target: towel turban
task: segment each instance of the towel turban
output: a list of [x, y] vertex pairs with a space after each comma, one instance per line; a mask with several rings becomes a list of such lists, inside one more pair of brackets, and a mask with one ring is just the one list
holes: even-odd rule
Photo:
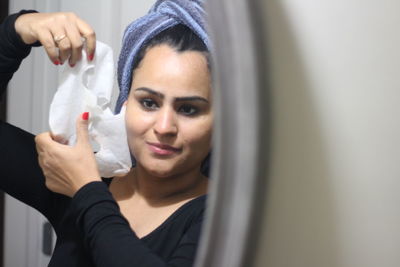
[[165, 30], [178, 24], [183, 24], [192, 30], [204, 43], [209, 50], [211, 50], [209, 38], [206, 31], [205, 16], [205, 12], [203, 6], [204, 0], [158, 0], [146, 15], [134, 21], [125, 29], [122, 48], [119, 58], [118, 65], [118, 81], [120, 92], [114, 112], [119, 113], [123, 104], [128, 96], [131, 84], [133, 67], [136, 56], [143, 46], [156, 35]]

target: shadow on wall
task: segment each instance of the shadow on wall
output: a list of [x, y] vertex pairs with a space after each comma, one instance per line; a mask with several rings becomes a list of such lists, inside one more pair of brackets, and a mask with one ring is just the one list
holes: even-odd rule
[[322, 266], [326, 267], [341, 266], [337, 261], [338, 250], [335, 223], [335, 211], [332, 187], [330, 183], [330, 168], [327, 158], [327, 149], [313, 92], [319, 88], [312, 88], [304, 59], [287, 13], [283, 1], [264, 1], [264, 25], [267, 25], [266, 42], [269, 49], [267, 53], [272, 101], [272, 148], [270, 168], [267, 178], [266, 202], [263, 213], [263, 224], [259, 238], [258, 247], [255, 266], [298, 267]]

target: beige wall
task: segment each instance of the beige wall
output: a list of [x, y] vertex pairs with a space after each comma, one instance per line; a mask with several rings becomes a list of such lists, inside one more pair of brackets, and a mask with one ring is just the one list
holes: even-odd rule
[[400, 93], [399, 88], [400, 52], [399, 17], [400, 2], [391, 0], [375, 1], [347, 0], [325, 1], [301, 0], [264, 1], [267, 27], [273, 103], [273, 137], [272, 168], [267, 175], [266, 205], [260, 218], [263, 222], [255, 266], [266, 267], [396, 267], [400, 265], [400, 207], [400, 166], [399, 162], [400, 140]]

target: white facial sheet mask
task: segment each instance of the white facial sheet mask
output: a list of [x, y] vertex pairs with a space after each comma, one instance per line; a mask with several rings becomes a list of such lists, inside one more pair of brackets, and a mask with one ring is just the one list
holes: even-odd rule
[[101, 177], [107, 178], [126, 174], [130, 170], [132, 163], [127, 139], [125, 123], [125, 106], [118, 115], [114, 115], [109, 106], [114, 80], [114, 65], [112, 49], [105, 44], [98, 41], [96, 43], [96, 53], [93, 61], [87, 61], [86, 51], [82, 51], [82, 58], [74, 67], [66, 66], [62, 72], [61, 81], [50, 106], [49, 123], [52, 134], [60, 136], [66, 140], [71, 147], [76, 143], [76, 119], [84, 112], [89, 112], [89, 135], [91, 143], [100, 148], [95, 156]]

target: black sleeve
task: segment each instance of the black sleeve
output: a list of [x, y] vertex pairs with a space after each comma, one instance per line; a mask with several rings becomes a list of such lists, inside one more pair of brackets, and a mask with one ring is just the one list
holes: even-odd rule
[[28, 13], [37, 12], [32, 10], [23, 10], [18, 13], [8, 16], [3, 22], [0, 26], [0, 95], [1, 97], [6, 89], [8, 83], [12, 77], [19, 67], [23, 59], [29, 55], [32, 46], [37, 46], [41, 44], [38, 42], [32, 45], [26, 45], [21, 39], [17, 33], [16, 33], [14, 25], [16, 20], [20, 15]]
[[36, 209], [44, 215], [51, 221], [51, 216], [49, 212], [52, 204], [54, 195], [45, 185], [45, 179], [37, 159], [37, 154], [33, 135], [7, 123], [0, 121], [0, 168], [1, 174], [0, 185], [0, 189], [19, 200]]
[[[46, 188], [44, 177], [37, 160], [37, 156], [34, 139], [33, 135], [7, 123], [0, 120], [0, 189], [21, 201], [33, 207], [49, 218], [48, 211], [52, 201], [53, 194]], [[21, 62], [30, 52], [31, 46], [26, 45], [16, 33], [14, 25], [15, 21], [19, 15], [35, 11], [20, 11], [22, 12], [8, 16], [0, 26], [0, 94], [2, 94], [6, 87], [14, 72], [18, 69]]]
[[129, 223], [120, 212], [119, 207], [107, 187], [103, 182], [91, 182], [80, 189], [74, 196], [71, 203], [72, 210], [77, 219], [77, 227], [81, 230], [87, 250], [91, 252], [92, 257], [96, 267], [130, 267], [135, 266], [158, 267], [172, 266], [177, 267], [188, 267], [193, 266], [198, 240], [201, 230], [202, 221], [194, 221], [191, 226], [182, 238], [177, 248], [167, 263], [147, 247], [135, 234], [130, 227]]

